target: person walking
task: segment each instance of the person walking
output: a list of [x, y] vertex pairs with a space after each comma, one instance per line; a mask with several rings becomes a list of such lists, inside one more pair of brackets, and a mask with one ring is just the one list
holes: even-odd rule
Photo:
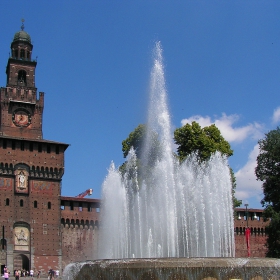
[[4, 276], [5, 280], [9, 280], [9, 274], [7, 270], [5, 273], [4, 271]]
[[30, 271], [30, 277], [32, 277], [32, 280], [33, 280], [34, 270], [32, 268]]
[[20, 275], [19, 277], [19, 271], [17, 269], [15, 272], [15, 280], [19, 280]]

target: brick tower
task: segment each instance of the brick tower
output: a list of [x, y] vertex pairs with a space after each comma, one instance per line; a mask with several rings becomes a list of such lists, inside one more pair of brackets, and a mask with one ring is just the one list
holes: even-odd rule
[[37, 96], [37, 89], [35, 85], [35, 73], [37, 62], [31, 58], [33, 47], [30, 36], [25, 30], [22, 22], [21, 30], [15, 33], [11, 46], [11, 54], [8, 60], [6, 71], [7, 78], [6, 87], [1, 87], [0, 92], [0, 214], [1, 250], [0, 261], [1, 265], [7, 264], [8, 268], [12, 273], [15, 269], [37, 270], [46, 271], [51, 268], [55, 269], [61, 266], [61, 233], [60, 229], [61, 219], [61, 182], [64, 171], [64, 153], [68, 146], [67, 144], [44, 140], [42, 130], [42, 118], [44, 106], [44, 93], [39, 91], [39, 100]]

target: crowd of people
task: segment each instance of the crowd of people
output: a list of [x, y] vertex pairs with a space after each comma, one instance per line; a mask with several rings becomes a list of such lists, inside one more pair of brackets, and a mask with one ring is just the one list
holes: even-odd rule
[[[32, 277], [32, 279], [35, 278], [41, 278], [41, 271], [39, 270], [35, 272], [34, 271], [32, 268], [30, 271], [23, 269], [21, 270], [14, 270], [14, 274], [15, 280], [19, 280], [21, 276], [22, 277]], [[51, 269], [48, 272], [48, 279], [51, 280], [57, 279], [59, 276], [59, 270], [55, 270]], [[4, 268], [4, 272], [3, 277], [5, 280], [9, 280], [10, 275], [10, 271], [8, 270], [6, 266]]]

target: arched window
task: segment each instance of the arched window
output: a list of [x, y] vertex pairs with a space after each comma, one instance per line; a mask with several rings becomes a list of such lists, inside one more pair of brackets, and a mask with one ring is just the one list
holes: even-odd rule
[[9, 201], [10, 203], [9, 198], [6, 198], [6, 204], [4, 205], [9, 206]]
[[48, 202], [48, 209], [51, 209], [51, 202]]
[[18, 84], [22, 85], [26, 85], [26, 72], [24, 70], [20, 70], [18, 73]]

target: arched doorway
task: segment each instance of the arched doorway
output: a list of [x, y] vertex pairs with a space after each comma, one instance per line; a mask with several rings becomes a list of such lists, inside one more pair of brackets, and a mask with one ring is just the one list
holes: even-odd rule
[[30, 264], [29, 259], [26, 255], [22, 254], [17, 254], [19, 255], [15, 255], [14, 260], [14, 267], [15, 271], [17, 269], [21, 270], [22, 269], [27, 271], [27, 270], [29, 271], [30, 269], [29, 262]]

